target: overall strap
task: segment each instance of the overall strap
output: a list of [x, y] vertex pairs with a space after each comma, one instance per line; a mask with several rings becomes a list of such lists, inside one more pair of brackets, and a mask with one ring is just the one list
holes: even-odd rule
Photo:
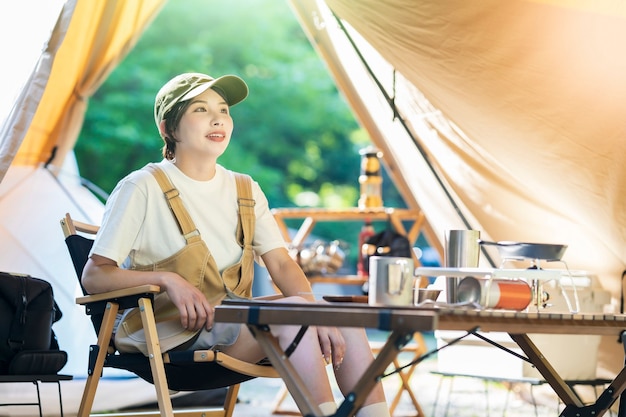
[[146, 166], [146, 167], [154, 176], [163, 192], [169, 206], [173, 213], [179, 227], [180, 232], [184, 237], [187, 243], [190, 243], [200, 239], [200, 234], [184, 205], [178, 191], [173, 185], [165, 173], [157, 166], [151, 163]]
[[245, 174], [238, 173], [234, 173], [236, 181], [238, 198], [239, 214], [240, 218], [237, 234], [240, 245], [245, 246], [251, 245], [254, 234], [255, 224], [255, 210], [254, 212], [255, 200], [252, 198], [251, 177]]

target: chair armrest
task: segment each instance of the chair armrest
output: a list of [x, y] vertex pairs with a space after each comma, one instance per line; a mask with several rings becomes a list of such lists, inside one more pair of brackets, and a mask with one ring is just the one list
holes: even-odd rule
[[194, 351], [178, 351], [165, 353], [163, 358], [165, 363], [174, 364], [178, 364], [181, 366], [189, 365], [191, 363], [205, 363], [212, 362], [219, 363], [220, 366], [242, 374], [255, 377], [278, 378], [280, 377], [276, 369], [269, 364], [253, 363], [242, 361], [226, 354], [220, 351], [206, 350], [196, 350]]
[[78, 221], [72, 219], [68, 212], [60, 221], [61, 226], [64, 233], [64, 237], [67, 238], [68, 236], [77, 234], [77, 232], [85, 233], [90, 235], [94, 235], [99, 231], [99, 226], [86, 223]]
[[142, 285], [140, 286], [132, 287], [108, 292], [90, 295], [76, 298], [76, 303], [80, 305], [85, 305], [91, 303], [119, 299], [121, 298], [143, 294], [157, 294], [161, 291], [159, 286], [155, 285]]

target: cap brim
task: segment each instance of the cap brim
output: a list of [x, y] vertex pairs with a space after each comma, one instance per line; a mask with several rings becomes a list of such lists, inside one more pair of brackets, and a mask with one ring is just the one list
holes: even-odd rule
[[219, 88], [224, 93], [227, 104], [232, 107], [245, 99], [248, 95], [249, 90], [246, 83], [240, 77], [232, 75], [225, 75], [206, 83], [198, 86], [190, 91], [182, 97], [179, 101], [184, 101], [195, 97], [201, 94], [210, 88], [215, 87]]

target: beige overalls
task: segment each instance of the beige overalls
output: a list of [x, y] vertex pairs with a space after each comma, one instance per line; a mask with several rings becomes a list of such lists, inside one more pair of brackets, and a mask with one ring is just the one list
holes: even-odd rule
[[[212, 306], [218, 305], [224, 298], [251, 298], [252, 289], [254, 256], [252, 246], [255, 224], [254, 202], [251, 189], [251, 178], [244, 174], [235, 173], [237, 188], [239, 213], [237, 231], [237, 240], [243, 251], [240, 261], [227, 268], [220, 274], [215, 261], [184, 205], [177, 190], [162, 170], [153, 164], [145, 166], [155, 177], [176, 219], [181, 233], [186, 241], [186, 245], [179, 251], [173, 255], [152, 265], [135, 266], [131, 269], [143, 271], [169, 271], [176, 272], [201, 291]], [[182, 328], [179, 312], [166, 293], [162, 292], [155, 296], [154, 308], [161, 351], [165, 352], [191, 341], [199, 331], [192, 331]], [[140, 351], [147, 355], [146, 339], [142, 328], [140, 313], [137, 307], [124, 314], [117, 328], [115, 336], [115, 347], [122, 352]]]

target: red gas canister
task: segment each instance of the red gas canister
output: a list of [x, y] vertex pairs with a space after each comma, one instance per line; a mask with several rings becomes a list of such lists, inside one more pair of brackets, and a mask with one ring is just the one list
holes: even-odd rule
[[532, 299], [532, 291], [530, 286], [525, 281], [517, 279], [488, 279], [490, 278], [481, 279], [469, 276], [462, 279], [458, 286], [457, 293], [457, 298], [459, 302], [474, 302], [485, 308], [503, 309], [512, 310], [523, 310], [529, 305]]

